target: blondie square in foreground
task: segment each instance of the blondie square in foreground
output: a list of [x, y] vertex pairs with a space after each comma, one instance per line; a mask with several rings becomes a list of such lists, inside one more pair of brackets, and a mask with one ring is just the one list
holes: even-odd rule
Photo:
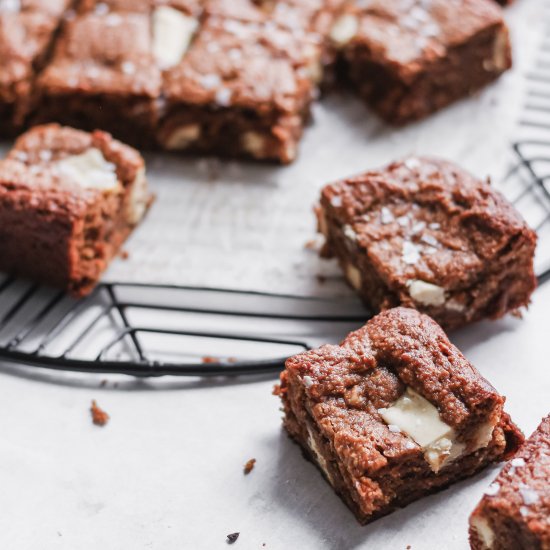
[[291, 437], [298, 443], [361, 522], [365, 523], [474, 474], [489, 464], [506, 458], [515, 452], [522, 439], [522, 434], [503, 411], [504, 398], [489, 384], [450, 342], [440, 327], [429, 317], [411, 309], [397, 308], [379, 314], [358, 331], [352, 333], [339, 345], [327, 345], [288, 359], [279, 390], [284, 406], [284, 425]]
[[393, 124], [402, 124], [422, 118], [460, 98], [471, 94], [494, 80], [511, 66], [511, 52], [508, 32], [501, 9], [493, 0], [432, 0], [428, 2], [421, 0], [372, 0], [365, 2], [352, 2], [347, 12], [336, 21], [331, 33], [332, 39], [343, 51], [348, 76], [354, 88], [381, 117]]
[[533, 267], [536, 235], [526, 224], [518, 212], [488, 182], [477, 179], [450, 162], [427, 158], [409, 158], [385, 167], [329, 185], [323, 189], [318, 214], [320, 230], [326, 236], [325, 255], [337, 257], [349, 282], [375, 312], [399, 305], [414, 307], [427, 313], [448, 330], [484, 318], [497, 318], [527, 305], [536, 283]]
[[525, 443], [515, 457], [505, 467], [489, 488], [470, 518], [470, 546], [475, 550], [550, 550], [550, 414], [541, 423], [537, 429]]
[[131, 231], [142, 219], [150, 202], [145, 175], [144, 162], [138, 152], [112, 139], [110, 135], [102, 132], [87, 133], [53, 124], [35, 128], [20, 137], [6, 159], [0, 162], [0, 270], [66, 289], [76, 296], [85, 295], [93, 289], [105, 269]]

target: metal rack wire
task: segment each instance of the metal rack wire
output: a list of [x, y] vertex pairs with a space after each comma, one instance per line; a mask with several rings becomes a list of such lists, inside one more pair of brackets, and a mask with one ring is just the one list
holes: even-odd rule
[[[143, 377], [170, 375], [185, 376], [221, 376], [254, 375], [279, 371], [289, 355], [341, 337], [364, 322], [370, 314], [355, 300], [310, 298], [271, 293], [177, 286], [123, 283], [103, 283], [86, 299], [75, 301], [61, 292], [0, 275], [0, 360], [54, 370], [104, 374], [115, 373]], [[529, 223], [540, 234], [536, 270], [540, 285], [550, 279], [550, 37], [542, 46], [533, 71], [527, 75], [528, 88], [527, 100], [520, 123], [523, 136], [512, 145], [514, 159], [510, 171], [499, 187], [524, 215]]]

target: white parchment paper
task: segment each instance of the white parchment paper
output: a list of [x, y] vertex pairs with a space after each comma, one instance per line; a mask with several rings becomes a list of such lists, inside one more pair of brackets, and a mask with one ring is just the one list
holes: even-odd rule
[[[101, 388], [98, 376], [56, 374], [3, 365], [0, 369], [0, 548], [10, 550], [76, 550], [207, 549], [226, 548], [226, 534], [240, 532], [235, 549], [398, 549], [467, 549], [467, 518], [497, 468], [367, 526], [361, 528], [327, 484], [282, 432], [279, 402], [270, 394], [275, 378], [206, 381], [168, 379], [144, 382], [112, 375]], [[513, 32], [517, 68], [487, 90], [421, 123], [397, 131], [381, 124], [355, 98], [330, 96], [315, 106], [315, 123], [307, 132], [298, 162], [286, 168], [185, 160], [158, 155], [149, 157], [150, 183], [159, 197], [148, 218], [128, 243], [129, 259], [115, 261], [107, 276], [112, 280], [150, 281], [273, 290], [304, 294], [348, 294], [333, 263], [321, 261], [303, 245], [315, 236], [312, 206], [323, 183], [385, 163], [408, 153], [438, 155], [453, 159], [481, 176], [492, 175], [496, 182], [508, 168], [510, 140], [514, 137], [526, 87], [525, 73], [529, 71], [544, 26], [543, 0], [521, 0], [506, 12]], [[453, 334], [453, 340], [500, 392], [508, 396], [507, 409], [526, 434], [531, 432], [549, 409], [550, 367], [547, 342], [550, 323], [550, 284], [538, 290], [525, 318], [483, 323]], [[104, 429], [91, 425], [88, 409], [93, 398], [112, 416]], [[249, 477], [242, 474], [243, 463], [254, 456], [257, 465]], [[317, 275], [329, 277], [321, 285]]]

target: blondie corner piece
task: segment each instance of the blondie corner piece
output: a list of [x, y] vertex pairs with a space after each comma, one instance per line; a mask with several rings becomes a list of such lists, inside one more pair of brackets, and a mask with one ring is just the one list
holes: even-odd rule
[[416, 0], [372, 0], [365, 2], [352, 3], [347, 12], [337, 20], [332, 30], [333, 41], [342, 49], [349, 79], [356, 90], [377, 113], [388, 122], [399, 125], [423, 118], [459, 99], [469, 95], [490, 83], [511, 67], [511, 51], [508, 33], [501, 8], [492, 0], [434, 0], [427, 2]]
[[515, 457], [504, 468], [494, 482], [491, 484], [470, 518], [470, 542], [472, 550], [550, 550], [550, 414], [541, 423], [537, 429], [525, 443]]
[[11, 137], [21, 130], [26, 117], [34, 106], [33, 86], [36, 75], [45, 63], [50, 45], [61, 20], [64, 10], [70, 6], [70, 0], [0, 0], [0, 137]]
[[451, 162], [435, 159], [414, 157], [327, 186], [323, 189], [318, 210], [319, 228], [326, 238], [323, 254], [337, 257], [348, 281], [375, 312], [400, 305], [416, 308], [428, 314], [447, 330], [485, 318], [496, 319], [527, 305], [536, 286], [533, 263], [536, 244], [536, 236], [512, 205], [486, 181], [478, 180]]
[[298, 443], [361, 522], [365, 523], [475, 474], [489, 464], [505, 459], [514, 453], [524, 437], [503, 410], [504, 398], [489, 384], [451, 343], [441, 328], [429, 317], [411, 309], [396, 308], [379, 314], [358, 331], [352, 333], [339, 345], [327, 345], [288, 359], [279, 390], [284, 406], [284, 426], [292, 438]]
[[152, 199], [147, 190], [144, 162], [138, 152], [115, 140], [108, 134], [98, 131], [91, 134], [54, 124], [34, 128], [20, 137], [6, 159], [0, 161], [0, 270], [30, 278], [39, 282], [66, 289], [75, 296], [83, 296], [91, 291], [108, 265], [132, 230], [144, 216]]

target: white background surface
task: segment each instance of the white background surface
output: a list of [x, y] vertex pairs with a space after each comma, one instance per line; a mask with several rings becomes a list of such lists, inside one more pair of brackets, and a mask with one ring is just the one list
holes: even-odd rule
[[[278, 400], [270, 394], [275, 378], [228, 380], [168, 379], [144, 382], [122, 377], [53, 374], [0, 365], [0, 548], [10, 550], [45, 549], [225, 549], [227, 533], [241, 532], [235, 548], [314, 549], [457, 549], [467, 548], [467, 517], [495, 473], [495, 469], [362, 528], [312, 466], [282, 432]], [[148, 219], [128, 245], [130, 260], [116, 262], [108, 276], [112, 278], [265, 289], [308, 294], [346, 293], [332, 263], [319, 261], [303, 244], [315, 236], [311, 207], [323, 183], [411, 153], [425, 153], [453, 158], [480, 175], [492, 174], [496, 180], [507, 169], [509, 144], [522, 105], [526, 73], [542, 28], [542, 0], [522, 0], [507, 12], [514, 34], [517, 69], [474, 99], [462, 102], [425, 122], [397, 131], [381, 125], [356, 100], [330, 97], [315, 108], [316, 122], [307, 132], [299, 162], [288, 168], [251, 167], [234, 163], [223, 165], [218, 178], [211, 164], [158, 157], [150, 158], [150, 181], [159, 198]], [[482, 323], [451, 335], [453, 340], [498, 390], [508, 396], [507, 410], [528, 435], [549, 410], [550, 374], [547, 340], [550, 323], [550, 283], [537, 291], [525, 319]], [[88, 408], [93, 398], [112, 416], [106, 428], [92, 426]], [[241, 471], [245, 461], [256, 457], [256, 469], [246, 478]], [[317, 274], [330, 275], [327, 283], [318, 284]]]

